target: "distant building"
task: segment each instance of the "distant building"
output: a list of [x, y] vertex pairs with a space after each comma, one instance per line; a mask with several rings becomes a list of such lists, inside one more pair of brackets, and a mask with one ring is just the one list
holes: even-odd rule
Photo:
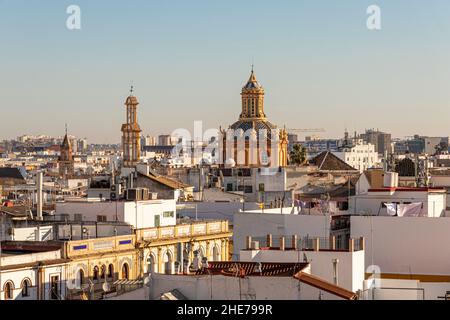
[[264, 89], [257, 80], [253, 68], [250, 77], [241, 92], [242, 110], [238, 120], [230, 126], [228, 130], [220, 130], [219, 137], [219, 162], [224, 165], [247, 167], [278, 167], [287, 165], [287, 155], [288, 135], [285, 129], [278, 129], [277, 126], [269, 122], [264, 111]]
[[344, 146], [339, 149], [339, 151], [332, 153], [341, 159], [354, 168], [362, 172], [379, 164], [378, 153], [375, 149], [374, 145], [369, 143], [365, 143], [362, 139], [352, 139], [352, 143]]
[[74, 164], [72, 147], [68, 137], [67, 132], [66, 133], [62, 143], [60, 147], [60, 156], [58, 160], [59, 169], [59, 173], [60, 177], [65, 177], [74, 175]]
[[123, 124], [121, 129], [122, 133], [123, 161], [123, 166], [128, 168], [133, 167], [137, 164], [140, 158], [140, 134], [141, 130], [137, 121], [137, 107], [139, 103], [136, 97], [132, 95], [133, 91], [133, 88], [131, 88], [131, 94], [127, 98], [125, 103], [127, 112], [127, 122]]
[[360, 139], [361, 138], [366, 142], [374, 145], [377, 153], [383, 155], [387, 152], [388, 154], [392, 152], [391, 143], [391, 134], [382, 132], [378, 130], [377, 130], [369, 129], [371, 130], [366, 130], [366, 132], [360, 135]]

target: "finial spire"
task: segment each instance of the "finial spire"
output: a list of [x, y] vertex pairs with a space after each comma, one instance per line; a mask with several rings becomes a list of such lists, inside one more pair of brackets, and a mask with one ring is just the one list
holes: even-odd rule
[[65, 134], [67, 137], [68, 130], [68, 126], [66, 122], [65, 124]]
[[134, 87], [132, 82], [130, 90], [130, 94], [132, 95], [134, 91]]

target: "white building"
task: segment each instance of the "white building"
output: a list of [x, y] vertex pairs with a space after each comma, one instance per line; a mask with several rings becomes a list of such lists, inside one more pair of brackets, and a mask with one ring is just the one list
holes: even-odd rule
[[[356, 186], [356, 196], [350, 197], [349, 208], [350, 214], [361, 214], [381, 216], [391, 215], [404, 216], [411, 215], [425, 217], [438, 217], [445, 216], [447, 191], [441, 187], [424, 187], [420, 188], [410, 187], [398, 187], [398, 174], [393, 172], [383, 173], [381, 177], [378, 171], [377, 175], [372, 174], [369, 183], [369, 175], [362, 174]], [[372, 188], [373, 184], [381, 184], [381, 178], [383, 182], [382, 187]], [[379, 181], [375, 183], [376, 177]]]
[[88, 221], [109, 222], [118, 221], [128, 223], [137, 229], [154, 227], [159, 226], [170, 226], [176, 224], [176, 201], [173, 199], [163, 200], [129, 201], [114, 201], [110, 202], [102, 201], [86, 201], [56, 202], [55, 214], [61, 217], [64, 217], [71, 221]]
[[331, 219], [331, 215], [298, 215], [293, 207], [287, 208], [268, 209], [260, 210], [254, 210], [236, 213], [233, 217], [233, 255], [238, 256], [241, 250], [245, 248], [246, 244], [246, 236], [251, 235], [255, 237], [264, 237], [269, 234], [275, 235], [273, 237], [284, 236], [299, 235], [300, 237], [321, 238], [328, 238], [330, 234]]
[[311, 265], [311, 274], [317, 276], [326, 281], [333, 283], [351, 291], [356, 292], [363, 289], [363, 283], [365, 279], [364, 247], [360, 250], [339, 250], [327, 248], [321, 249], [320, 247], [312, 250], [303, 248], [287, 248], [271, 247], [273, 248], [255, 249], [245, 249], [240, 252], [240, 261], [263, 262], [274, 262], [292, 263], [309, 261]]
[[202, 269], [191, 275], [173, 275], [155, 274], [151, 275], [150, 299], [166, 299], [177, 295], [190, 300], [320, 300], [352, 300], [357, 298], [355, 293], [335, 285], [315, 276], [310, 274], [310, 265], [306, 263], [266, 263], [238, 262], [219, 262], [210, 264], [208, 268]]
[[61, 257], [61, 251], [59, 246], [45, 251], [34, 251], [26, 247], [26, 242], [23, 246], [11, 245], [7, 242], [3, 242], [0, 258], [0, 300], [62, 300], [65, 298], [66, 286], [66, 267], [70, 261]]
[[450, 218], [409, 217], [369, 216], [351, 216], [351, 237], [362, 235], [366, 239], [365, 256], [366, 273], [375, 273], [375, 289], [367, 292], [368, 298], [383, 299], [437, 299], [444, 296], [450, 289], [450, 235]]
[[362, 172], [370, 168], [376, 167], [379, 163], [378, 154], [373, 144], [367, 143], [360, 139], [353, 139], [355, 143], [351, 146], [342, 148], [341, 151], [337, 151], [332, 153], [348, 164], [354, 168]]

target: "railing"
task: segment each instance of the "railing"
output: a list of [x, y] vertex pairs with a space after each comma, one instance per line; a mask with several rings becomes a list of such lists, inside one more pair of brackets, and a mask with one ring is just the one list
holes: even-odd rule
[[146, 241], [172, 239], [177, 238], [198, 236], [225, 233], [229, 232], [228, 221], [224, 220], [219, 221], [200, 222], [189, 224], [183, 224], [172, 226], [158, 227], [154, 228], [140, 229], [136, 230], [137, 241], [143, 240]]
[[268, 235], [264, 237], [247, 237], [246, 249], [254, 249], [254, 243], [257, 242], [260, 248], [268, 248], [286, 250], [313, 250], [318, 251], [323, 250], [346, 251], [357, 251], [364, 250], [364, 244], [365, 242], [363, 237], [359, 238], [353, 238], [349, 239], [345, 238], [329, 237], [300, 237], [297, 235], [289, 235], [283, 236]]
[[117, 249], [131, 249], [135, 247], [135, 239], [134, 235], [125, 235], [123, 236], [110, 237], [106, 238], [90, 239], [71, 241], [66, 242], [67, 250], [67, 256], [69, 257], [79, 255], [83, 255], [87, 253], [98, 252], [113, 251]]

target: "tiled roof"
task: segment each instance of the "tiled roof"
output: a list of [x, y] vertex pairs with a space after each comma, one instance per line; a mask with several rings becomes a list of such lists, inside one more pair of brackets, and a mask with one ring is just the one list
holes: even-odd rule
[[357, 300], [357, 295], [353, 292], [348, 290], [326, 281], [320, 278], [310, 274], [302, 272], [298, 272], [294, 277], [300, 281], [309, 285], [325, 291], [340, 297], [344, 299], [351, 300]]
[[229, 261], [227, 262], [208, 262], [208, 268], [196, 271], [196, 275], [218, 274], [232, 276], [289, 276], [293, 276], [310, 265], [307, 263], [261, 263], [261, 272], [256, 272], [259, 263], [254, 262], [235, 262]]
[[273, 124], [266, 120], [239, 120], [231, 125], [230, 129], [236, 130], [241, 129], [246, 133], [248, 129], [253, 129], [255, 130], [257, 135], [257, 139], [259, 139], [259, 130], [263, 129], [267, 130], [267, 135], [270, 139], [271, 135], [271, 130], [277, 128], [277, 126]]
[[146, 177], [150, 179], [166, 186], [173, 189], [183, 189], [191, 187], [191, 186], [179, 181], [160, 175], [153, 174], [151, 173], [147, 175], [145, 174], [139, 173], [139, 175]]
[[310, 162], [310, 163], [317, 166], [319, 170], [332, 171], [356, 171], [356, 169], [352, 167], [336, 156], [331, 152], [329, 151], [325, 151], [314, 157]]

